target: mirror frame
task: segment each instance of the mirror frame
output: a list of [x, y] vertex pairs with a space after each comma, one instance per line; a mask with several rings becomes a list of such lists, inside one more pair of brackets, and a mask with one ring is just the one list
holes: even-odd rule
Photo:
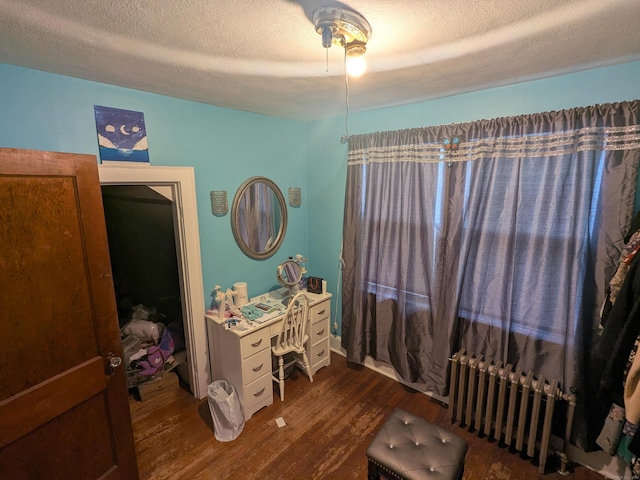
[[[275, 254], [282, 244], [287, 229], [288, 217], [287, 206], [283, 195], [281, 191], [275, 183], [267, 177], [259, 176], [255, 176], [248, 179], [240, 185], [234, 197], [231, 212], [231, 229], [236, 242], [241, 250], [249, 257], [258, 260], [263, 260], [269, 258]], [[238, 223], [239, 205], [243, 196], [248, 190], [252, 186], [257, 183], [262, 183], [267, 185], [274, 193], [281, 211], [280, 219], [280, 223], [277, 236], [270, 248], [262, 252], [258, 252], [250, 248], [245, 242], [238, 230]]]
[[[279, 282], [283, 287], [292, 287], [298, 284], [302, 278], [303, 274], [302, 269], [298, 262], [292, 259], [289, 259], [277, 266], [277, 271], [276, 275]], [[287, 273], [287, 281], [285, 281], [283, 275], [283, 271], [288, 272], [287, 265], [292, 265], [296, 271], [297, 275], [298, 275], [296, 280], [292, 282]]]

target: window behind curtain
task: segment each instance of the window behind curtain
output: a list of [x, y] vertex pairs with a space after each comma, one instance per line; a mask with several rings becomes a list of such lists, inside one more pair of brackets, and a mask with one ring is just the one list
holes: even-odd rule
[[[452, 125], [355, 136], [350, 137], [344, 225], [343, 323], [342, 344], [350, 361], [363, 362], [367, 355], [391, 365], [405, 381], [423, 383], [426, 389], [446, 396], [449, 356], [462, 347], [560, 380], [564, 389], [582, 382], [582, 355], [587, 332], [596, 325], [598, 308], [604, 297], [605, 279], [610, 274], [632, 214], [640, 155], [638, 116], [638, 101]], [[445, 152], [443, 140], [457, 136], [461, 139], [457, 152]]]
[[[488, 175], [486, 188], [472, 189], [471, 182], [467, 182], [463, 232], [469, 242], [468, 255], [460, 265], [464, 269], [459, 312], [460, 317], [501, 328], [506, 323], [510, 323], [510, 331], [562, 345], [566, 342], [573, 346], [574, 336], [566, 334], [568, 328], [574, 329], [580, 315], [586, 273], [582, 265], [588, 253], [593, 224], [599, 212], [594, 207], [600, 193], [605, 156], [601, 155], [592, 162], [578, 157], [563, 160], [557, 159], [525, 158], [514, 169], [512, 159], [493, 160], [495, 167], [468, 162], [464, 165], [464, 175], [469, 178]], [[479, 194], [485, 204], [479, 209], [470, 205]], [[491, 354], [514, 361], [518, 360], [504, 351]], [[565, 289], [566, 282], [575, 285], [575, 289]], [[479, 169], [489, 170], [488, 173], [475, 172]], [[578, 181], [580, 185], [569, 185]]]

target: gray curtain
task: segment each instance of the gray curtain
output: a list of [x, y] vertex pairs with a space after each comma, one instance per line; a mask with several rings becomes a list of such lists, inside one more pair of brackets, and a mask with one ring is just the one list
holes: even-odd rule
[[640, 158], [640, 102], [636, 101], [450, 125], [350, 136], [349, 144], [343, 239], [344, 248], [342, 342], [349, 361], [363, 363], [367, 355], [392, 366], [404, 381], [425, 384], [426, 389], [444, 397], [448, 390], [448, 358], [461, 348], [559, 380], [563, 390], [583, 385], [584, 354], [599, 320], [598, 310], [604, 301], [606, 284], [612, 276], [623, 245], [623, 238], [632, 218]]

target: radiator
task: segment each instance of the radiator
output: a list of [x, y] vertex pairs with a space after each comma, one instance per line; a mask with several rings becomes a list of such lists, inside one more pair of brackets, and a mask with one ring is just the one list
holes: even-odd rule
[[[563, 393], [558, 386], [558, 380], [547, 380], [542, 376], [537, 376], [532, 372], [524, 372], [520, 369], [514, 369], [512, 365], [485, 359], [481, 355], [467, 354], [464, 349], [451, 356], [451, 372], [448, 409], [451, 422], [474, 429], [477, 433], [494, 439], [534, 459], [538, 451], [538, 472], [544, 475], [547, 458], [551, 452], [560, 455], [560, 474], [568, 474], [566, 448], [569, 443], [576, 403], [576, 395]], [[563, 444], [561, 451], [550, 452], [550, 445], [552, 422], [558, 402], [567, 402]]]

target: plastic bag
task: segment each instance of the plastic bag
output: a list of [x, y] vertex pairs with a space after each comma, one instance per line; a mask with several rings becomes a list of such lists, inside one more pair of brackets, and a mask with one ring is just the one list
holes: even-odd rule
[[208, 402], [213, 421], [215, 438], [219, 441], [226, 442], [234, 440], [239, 436], [243, 429], [245, 424], [243, 412], [237, 392], [233, 386], [225, 380], [216, 380], [208, 386]]

